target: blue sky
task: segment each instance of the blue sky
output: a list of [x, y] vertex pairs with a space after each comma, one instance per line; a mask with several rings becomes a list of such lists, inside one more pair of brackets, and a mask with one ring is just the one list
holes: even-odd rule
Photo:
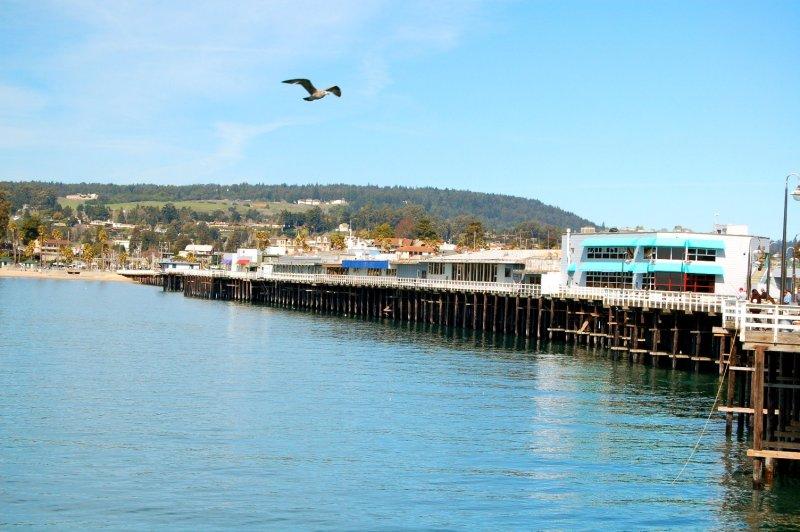
[[[0, 1], [0, 179], [170, 183], [223, 182], [336, 182], [460, 188], [533, 197], [609, 225], [686, 226], [705, 231], [715, 221], [749, 224], [753, 232], [779, 236], [784, 176], [800, 167], [800, 2], [668, 1], [595, 2], [477, 1], [164, 2]], [[280, 80], [307, 76], [321, 86], [340, 85], [344, 96], [306, 103], [301, 88], [280, 84]], [[789, 234], [800, 232], [800, 205], [790, 205]]]

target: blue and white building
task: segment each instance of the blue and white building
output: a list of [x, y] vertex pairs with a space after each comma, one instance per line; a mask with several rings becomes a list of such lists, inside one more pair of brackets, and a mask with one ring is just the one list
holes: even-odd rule
[[566, 286], [626, 288], [735, 295], [740, 288], [748, 289], [753, 264], [759, 253], [768, 248], [769, 238], [748, 235], [746, 226], [720, 226], [714, 233], [676, 232], [649, 232], [641, 231], [567, 234], [562, 237], [562, 281]]

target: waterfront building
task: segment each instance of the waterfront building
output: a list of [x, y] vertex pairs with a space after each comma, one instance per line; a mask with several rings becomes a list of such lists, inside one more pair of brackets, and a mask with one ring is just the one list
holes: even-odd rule
[[347, 275], [366, 276], [396, 276], [397, 272], [391, 262], [395, 257], [391, 254], [384, 254], [360, 258], [342, 259], [341, 265]]
[[184, 251], [186, 255], [191, 254], [198, 258], [210, 258], [213, 253], [213, 245], [190, 244], [186, 246]]
[[177, 272], [195, 270], [199, 269], [200, 267], [199, 263], [168, 259], [163, 260], [159, 261], [159, 265], [160, 269], [164, 272]]
[[47, 263], [54, 262], [62, 258], [62, 248], [69, 247], [71, 246], [71, 242], [63, 239], [45, 239], [41, 245], [38, 245], [38, 239], [35, 251], [40, 254], [42, 262]]
[[553, 250], [482, 250], [478, 251], [426, 257], [420, 261], [426, 265], [425, 273], [427, 278], [433, 279], [501, 283], [528, 283], [541, 284], [543, 275], [550, 273], [557, 274], [559, 267], [558, 252]]
[[433, 247], [425, 245], [417, 245], [410, 244], [406, 245], [402, 245], [396, 249], [396, 252], [398, 259], [409, 259], [413, 258], [433, 255], [436, 251]]
[[744, 226], [724, 226], [711, 233], [703, 233], [684, 231], [634, 231], [587, 234], [572, 234], [568, 231], [562, 238], [562, 252], [561, 269], [562, 283], [568, 286], [644, 289], [736, 295], [740, 287], [749, 290], [753, 260], [770, 245], [767, 238], [749, 235]]
[[247, 272], [256, 270], [261, 260], [261, 252], [255, 248], [238, 248], [236, 252], [231, 258], [231, 271]]

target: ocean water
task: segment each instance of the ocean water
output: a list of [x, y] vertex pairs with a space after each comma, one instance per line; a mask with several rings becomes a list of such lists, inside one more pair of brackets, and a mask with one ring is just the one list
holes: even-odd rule
[[718, 387], [717, 376], [660, 370], [610, 359], [605, 351], [515, 344], [506, 338], [284, 310], [246, 304], [190, 299], [151, 287], [117, 283], [0, 279], [0, 527], [74, 528], [427, 529], [689, 529], [800, 526], [800, 482], [785, 476], [765, 492], [752, 491], [746, 442], [724, 437], [724, 420], [716, 414], [684, 474], [673, 483], [699, 437]]

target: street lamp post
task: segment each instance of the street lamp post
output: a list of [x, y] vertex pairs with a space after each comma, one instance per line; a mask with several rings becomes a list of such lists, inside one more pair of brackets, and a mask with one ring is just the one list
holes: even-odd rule
[[[790, 173], [785, 178], [785, 193], [784, 200], [783, 223], [782, 230], [781, 253], [781, 272], [780, 295], [780, 300], [783, 301], [786, 281], [786, 252], [787, 248], [786, 243], [787, 219], [788, 198], [789, 194], [788, 187], [788, 182], [791, 177], [796, 177], [800, 181], [800, 174], [796, 173]], [[798, 185], [792, 193], [792, 197], [796, 200], [800, 200], [800, 185]]]
[[[784, 289], [784, 293], [780, 303], [783, 303], [783, 298], [785, 297], [785, 293], [788, 292], [792, 294], [792, 301], [794, 298], [793, 294], [795, 290], [794, 277], [794, 273], [792, 279], [791, 289]], [[788, 246], [786, 249], [787, 258], [789, 255], [789, 250], [792, 250], [791, 256], [793, 257], [795, 252], [795, 246]], [[781, 266], [782, 270], [785, 269], [788, 271], [788, 264], [784, 264]], [[792, 257], [792, 263], [794, 263], [794, 259]], [[788, 282], [788, 277], [787, 280]]]

